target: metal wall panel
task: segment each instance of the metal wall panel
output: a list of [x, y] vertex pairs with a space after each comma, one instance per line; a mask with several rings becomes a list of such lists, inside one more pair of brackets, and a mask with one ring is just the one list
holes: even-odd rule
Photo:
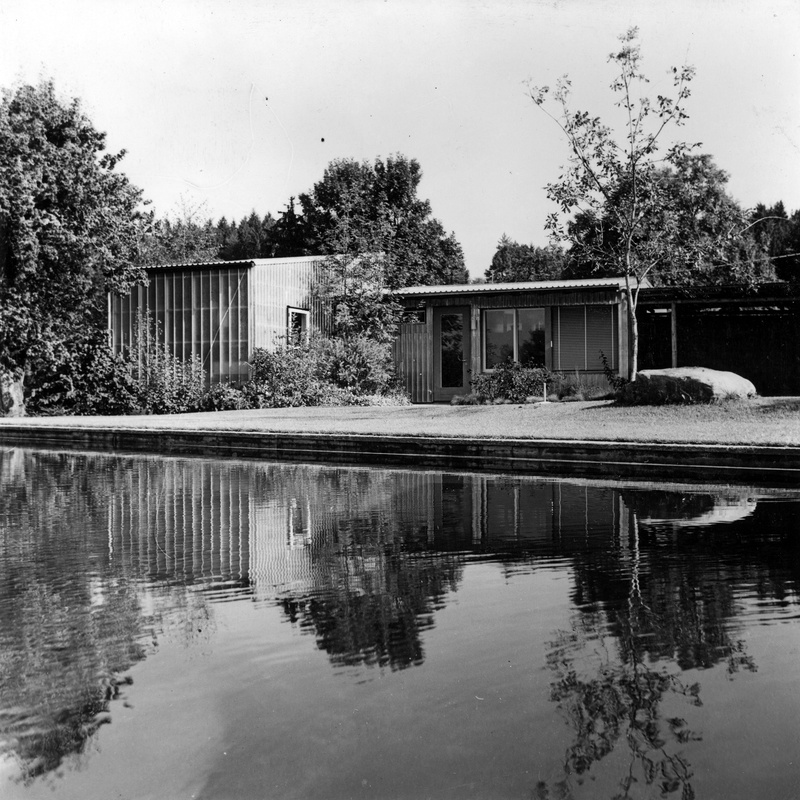
[[432, 384], [433, 370], [430, 356], [431, 350], [430, 333], [427, 325], [416, 323], [404, 323], [399, 326], [398, 337], [395, 344], [395, 362], [398, 376], [411, 399], [415, 403], [426, 403], [432, 401]]
[[321, 303], [313, 296], [312, 287], [322, 268], [322, 260], [316, 257], [277, 259], [256, 261], [250, 277], [251, 294], [252, 331], [251, 348], [263, 348], [272, 349], [287, 333], [288, 311], [289, 307], [310, 311], [310, 330], [325, 330], [326, 322]]
[[248, 376], [249, 342], [247, 335], [248, 300], [247, 265], [228, 267], [201, 266], [177, 270], [150, 270], [148, 287], [137, 286], [126, 296], [112, 296], [110, 300], [111, 342], [115, 354], [135, 347], [140, 316], [147, 316], [154, 327], [151, 333], [155, 333], [171, 354], [182, 360], [199, 359], [210, 383], [246, 380]]

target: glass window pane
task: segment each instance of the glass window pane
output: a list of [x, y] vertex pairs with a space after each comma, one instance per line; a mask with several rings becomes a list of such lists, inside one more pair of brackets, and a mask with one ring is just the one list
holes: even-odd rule
[[514, 360], [513, 344], [514, 340], [514, 311], [510, 309], [486, 310], [484, 314], [485, 334], [485, 369], [491, 369], [501, 363]]
[[453, 388], [463, 386], [464, 381], [463, 370], [463, 315], [459, 313], [441, 314], [441, 388]]
[[523, 366], [545, 366], [545, 310], [541, 308], [518, 309], [518, 345], [519, 349], [518, 360]]

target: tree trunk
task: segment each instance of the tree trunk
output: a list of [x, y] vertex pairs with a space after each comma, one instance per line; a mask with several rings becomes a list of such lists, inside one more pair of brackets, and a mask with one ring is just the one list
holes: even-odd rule
[[24, 397], [24, 389], [23, 384], [24, 378], [21, 372], [13, 373], [7, 373], [0, 369], [0, 416], [15, 417], [26, 416], [26, 411]]
[[635, 381], [638, 370], [638, 351], [639, 347], [638, 324], [636, 306], [630, 281], [630, 276], [626, 273], [626, 287], [627, 311], [629, 338], [628, 345], [628, 368], [630, 381]]

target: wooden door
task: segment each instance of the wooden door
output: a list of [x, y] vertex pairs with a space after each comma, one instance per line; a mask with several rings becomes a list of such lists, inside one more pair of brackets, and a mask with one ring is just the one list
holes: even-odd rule
[[434, 402], [447, 402], [457, 395], [470, 393], [471, 336], [469, 307], [434, 308], [433, 397]]

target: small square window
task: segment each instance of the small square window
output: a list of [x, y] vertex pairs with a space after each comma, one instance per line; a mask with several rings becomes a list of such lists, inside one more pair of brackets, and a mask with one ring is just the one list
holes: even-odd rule
[[297, 344], [307, 341], [309, 336], [309, 311], [292, 307], [288, 307], [287, 312], [287, 339], [291, 342]]

